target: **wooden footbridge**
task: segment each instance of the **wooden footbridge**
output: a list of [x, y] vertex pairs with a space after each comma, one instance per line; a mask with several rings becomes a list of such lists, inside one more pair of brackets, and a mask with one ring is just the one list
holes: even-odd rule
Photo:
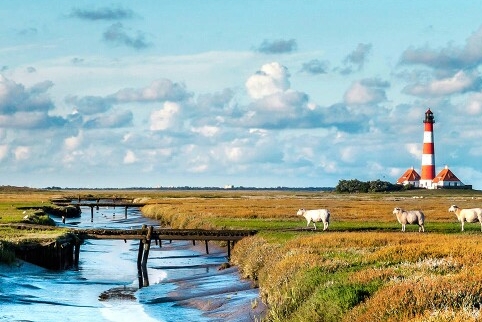
[[63, 199], [59, 200], [53, 200], [52, 202], [57, 205], [62, 206], [88, 207], [90, 207], [91, 221], [93, 223], [94, 213], [94, 208], [98, 211], [101, 207], [124, 208], [124, 213], [126, 220], [127, 218], [128, 209], [133, 207], [138, 208], [142, 207], [146, 205], [146, 203], [127, 201], [123, 199], [112, 199], [112, 201], [106, 201], [106, 199], [92, 199], [83, 201], [79, 197], [78, 201], [66, 200]]
[[[162, 240], [188, 240], [192, 241], [194, 246], [196, 241], [204, 241], [206, 253], [209, 254], [208, 241], [223, 241], [227, 242], [227, 256], [230, 257], [231, 245], [245, 237], [252, 236], [258, 232], [254, 230], [213, 230], [191, 229], [171, 229], [148, 227], [143, 225], [141, 229], [133, 229], [129, 230], [119, 229], [77, 229], [72, 232], [82, 240], [89, 239], [118, 239], [126, 241], [129, 240], [139, 240], [137, 263], [139, 282], [139, 287], [148, 286], [149, 283], [147, 271], [147, 262], [152, 241], [161, 248], [162, 246]], [[77, 257], [73, 262], [79, 262]], [[78, 252], [75, 252], [76, 256], [78, 256]]]
[[151, 241], [155, 241], [156, 245], [162, 246], [162, 240], [192, 240], [194, 245], [196, 241], [205, 241], [206, 253], [209, 254], [208, 241], [223, 241], [227, 242], [228, 248], [228, 258], [230, 254], [231, 245], [245, 237], [251, 236], [256, 234], [257, 230], [214, 230], [192, 229], [173, 229], [148, 227], [144, 225], [141, 229], [76, 229], [71, 232], [83, 240], [88, 239], [118, 239], [126, 241], [129, 240], [140, 240], [138, 264], [143, 265], [147, 262]]
[[[147, 273], [147, 262], [152, 241], [161, 248], [162, 246], [162, 240], [172, 241], [173, 240], [187, 240], [192, 241], [195, 246], [195, 241], [204, 241], [206, 252], [209, 255], [208, 241], [225, 241], [227, 244], [228, 259], [230, 255], [231, 248], [235, 242], [240, 240], [246, 237], [255, 235], [257, 230], [214, 230], [192, 229], [173, 229], [148, 227], [144, 225], [139, 229], [71, 229], [68, 233], [56, 240], [43, 243], [33, 243], [25, 244], [20, 248], [16, 250], [17, 257], [27, 261], [50, 269], [61, 270], [71, 267], [77, 267], [79, 262], [80, 252], [80, 247], [84, 240], [89, 239], [97, 239], [132, 240], [139, 240], [137, 263], [139, 278], [139, 287], [148, 286], [149, 284]], [[33, 229], [52, 230], [56, 227], [19, 223], [17, 224], [3, 224], [12, 228], [21, 229]]]

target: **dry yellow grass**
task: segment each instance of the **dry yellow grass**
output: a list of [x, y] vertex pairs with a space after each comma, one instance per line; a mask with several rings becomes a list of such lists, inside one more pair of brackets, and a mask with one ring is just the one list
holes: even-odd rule
[[[269, 306], [267, 321], [476, 321], [481, 319], [479, 308], [482, 302], [482, 234], [477, 224], [468, 225], [469, 230], [462, 234], [453, 214], [447, 211], [453, 203], [463, 208], [482, 207], [482, 196], [480, 192], [457, 191], [417, 191], [392, 194], [367, 194], [339, 195], [331, 193], [245, 191], [149, 192], [149, 204], [142, 209], [145, 214], [175, 228], [214, 228], [220, 221], [224, 225], [229, 221], [235, 228], [237, 222], [251, 221], [251, 225], [259, 225], [260, 235], [237, 242], [232, 254], [232, 262], [237, 265], [244, 277], [250, 278], [259, 285], [262, 299]], [[298, 208], [329, 208], [334, 231], [319, 232], [280, 229], [262, 230], [268, 222], [287, 222], [298, 229], [305, 226], [304, 219], [295, 215]], [[421, 234], [412, 230], [403, 233], [385, 228], [398, 226], [392, 212], [394, 207], [423, 210], [428, 224], [434, 224], [434, 230]], [[349, 230], [367, 223], [372, 223], [366, 231]], [[140, 193], [130, 195], [127, 191], [122, 195], [140, 197]], [[40, 203], [44, 197], [36, 196]], [[338, 223], [343, 229], [336, 229]]]

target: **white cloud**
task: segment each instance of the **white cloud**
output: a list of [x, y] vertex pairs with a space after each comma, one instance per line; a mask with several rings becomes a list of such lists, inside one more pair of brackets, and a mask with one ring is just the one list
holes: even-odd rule
[[417, 159], [421, 159], [422, 153], [421, 146], [422, 148], [422, 143], [410, 143], [405, 145], [405, 148], [408, 153]]
[[354, 82], [346, 92], [344, 96], [344, 100], [347, 105], [354, 105], [375, 104], [385, 100], [385, 91], [375, 84], [372, 84], [361, 81], [356, 81], [358, 82]]
[[74, 137], [74, 136], [64, 139], [64, 146], [67, 150], [71, 151], [77, 149], [80, 145], [82, 142], [83, 138], [82, 134], [78, 134], [80, 135]]
[[119, 102], [131, 102], [136, 101], [140, 102], [171, 101], [180, 101], [188, 98], [191, 94], [187, 92], [184, 84], [174, 83], [170, 80], [166, 79], [163, 79], [154, 81], [147, 87], [135, 89], [131, 88], [122, 89], [112, 96]]
[[29, 158], [30, 156], [30, 148], [25, 146], [20, 146], [14, 149], [15, 160], [25, 160]]
[[206, 137], [213, 137], [220, 132], [221, 129], [219, 127], [215, 126], [204, 126], [200, 127], [192, 127], [191, 130], [192, 132], [201, 134], [202, 135]]
[[245, 85], [251, 98], [255, 99], [259, 99], [264, 97], [270, 95], [287, 90], [290, 86], [289, 79], [290, 76], [286, 67], [277, 62], [271, 62], [273, 63], [266, 64], [261, 67], [260, 71], [248, 78]]
[[356, 160], [358, 160], [357, 156], [358, 152], [356, 147], [349, 146], [341, 149], [340, 150], [340, 154], [341, 160], [345, 162], [350, 163], [356, 162]]
[[8, 145], [0, 145], [0, 160], [2, 160], [7, 156], [8, 150]]
[[466, 110], [469, 115], [480, 115], [482, 112], [482, 93], [476, 93], [469, 96], [468, 101], [466, 106]]
[[137, 162], [138, 160], [135, 154], [132, 150], [128, 150], [125, 155], [123, 161], [124, 164], [131, 164]]
[[419, 83], [412, 85], [406, 87], [404, 91], [412, 95], [419, 96], [431, 96], [436, 97], [449, 95], [459, 93], [465, 92], [474, 88], [474, 83], [477, 79], [472, 76], [467, 74], [463, 71], [459, 71], [451, 77], [434, 80], [425, 84], [426, 83]]
[[177, 118], [180, 112], [181, 108], [179, 104], [171, 102], [165, 102], [162, 109], [152, 112], [150, 118], [150, 130], [155, 131], [160, 131], [168, 129], [175, 126], [178, 122], [177, 123]]

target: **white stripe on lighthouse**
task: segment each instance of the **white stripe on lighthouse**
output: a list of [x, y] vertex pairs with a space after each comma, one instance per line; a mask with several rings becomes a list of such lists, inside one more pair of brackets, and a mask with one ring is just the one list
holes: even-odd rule
[[429, 131], [424, 131], [423, 142], [424, 143], [433, 143], [433, 132]]
[[423, 154], [422, 157], [422, 166], [427, 165], [434, 165], [434, 155], [432, 154]]

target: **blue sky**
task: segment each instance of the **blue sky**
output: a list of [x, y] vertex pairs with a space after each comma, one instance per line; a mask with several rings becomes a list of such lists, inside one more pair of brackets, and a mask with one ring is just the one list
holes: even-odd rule
[[434, 113], [436, 122], [434, 127], [436, 173], [447, 166], [465, 183], [482, 190], [482, 22], [479, 3], [472, 1], [267, 1], [82, 1], [19, 1], [5, 0], [0, 9], [0, 185], [80, 187], [233, 186], [278, 187], [335, 186], [340, 179], [381, 180], [395, 182], [404, 171], [412, 166], [420, 172], [424, 113], [429, 107]]

